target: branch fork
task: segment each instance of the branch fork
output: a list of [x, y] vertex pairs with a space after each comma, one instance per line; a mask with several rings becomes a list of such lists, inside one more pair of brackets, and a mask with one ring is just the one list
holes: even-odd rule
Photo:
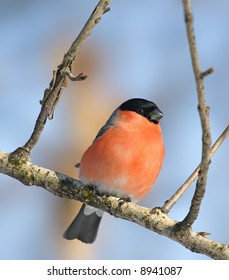
[[82, 81], [86, 79], [88, 77], [82, 73], [78, 74], [80, 75], [74, 76], [72, 73], [70, 67], [65, 67], [67, 68], [64, 68], [60, 70], [62, 75], [65, 76], [66, 76], [72, 81]]

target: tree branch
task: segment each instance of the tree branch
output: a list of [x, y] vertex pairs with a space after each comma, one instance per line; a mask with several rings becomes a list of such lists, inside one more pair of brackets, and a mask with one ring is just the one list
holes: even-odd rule
[[[200, 163], [197, 167], [184, 183], [182, 185], [174, 194], [170, 199], [166, 201], [162, 208], [162, 210], [164, 213], [168, 213], [178, 200], [186, 191], [192, 184], [196, 179], [200, 170]], [[212, 158], [212, 157], [221, 145], [226, 138], [228, 137], [229, 133], [229, 125], [228, 125], [219, 137], [211, 148], [210, 153], [210, 158]]]
[[198, 173], [198, 178], [194, 195], [191, 204], [189, 212], [185, 218], [179, 225], [180, 230], [184, 230], [192, 226], [197, 217], [199, 213], [201, 203], [204, 196], [207, 180], [207, 175], [210, 163], [211, 134], [210, 128], [209, 113], [210, 108], [206, 106], [203, 78], [206, 76], [206, 73], [213, 72], [208, 70], [202, 73], [199, 61], [198, 56], [194, 31], [193, 22], [193, 16], [192, 11], [191, 4], [189, 0], [183, 0], [183, 4], [187, 34], [192, 63], [193, 67], [197, 90], [198, 100], [198, 109], [200, 117], [202, 130], [202, 155], [199, 172]]
[[9, 154], [0, 151], [0, 172], [10, 176], [29, 186], [35, 185], [43, 188], [57, 196], [67, 198], [78, 200], [107, 212], [116, 217], [131, 221], [137, 224], [167, 237], [178, 242], [191, 251], [204, 254], [214, 259], [229, 259], [229, 246], [215, 242], [204, 237], [200, 233], [192, 231], [190, 228], [182, 232], [176, 229], [177, 222], [170, 218], [158, 208], [153, 208], [153, 209], [142, 207], [130, 202], [123, 201], [115, 197], [99, 194], [92, 187], [83, 185], [83, 183], [65, 175], [35, 165], [29, 160], [28, 155], [23, 149], [18, 149], [17, 153]]
[[66, 85], [66, 77], [69, 77], [71, 80], [78, 81], [84, 80], [87, 76], [80, 74], [76, 77], [71, 73], [71, 69], [72, 63], [78, 54], [86, 39], [90, 35], [92, 30], [95, 26], [100, 20], [103, 14], [109, 10], [108, 6], [112, 0], [100, 0], [98, 4], [95, 8], [91, 15], [78, 36], [72, 44], [68, 51], [64, 56], [62, 63], [59, 65], [57, 70], [53, 72], [53, 78], [50, 83], [49, 88], [45, 90], [43, 100], [40, 102], [42, 106], [33, 131], [31, 136], [22, 148], [29, 154], [38, 141], [41, 134], [44, 128], [47, 118], [52, 119], [54, 111], [60, 98], [63, 89]]

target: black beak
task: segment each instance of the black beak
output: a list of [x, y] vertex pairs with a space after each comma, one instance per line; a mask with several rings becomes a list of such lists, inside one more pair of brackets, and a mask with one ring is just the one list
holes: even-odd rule
[[163, 113], [158, 109], [160, 108], [155, 108], [151, 114], [150, 116], [150, 120], [152, 121], [156, 121], [157, 122], [163, 117]]

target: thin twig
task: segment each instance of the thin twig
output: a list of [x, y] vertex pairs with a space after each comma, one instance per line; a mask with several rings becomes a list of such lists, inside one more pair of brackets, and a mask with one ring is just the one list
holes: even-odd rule
[[112, 0], [100, 0], [93, 12], [84, 26], [82, 30], [65, 55], [62, 62], [58, 67], [57, 71], [54, 71], [53, 79], [50, 83], [49, 88], [45, 90], [43, 99], [41, 102], [42, 107], [36, 122], [34, 129], [30, 138], [22, 148], [29, 154], [38, 141], [41, 134], [44, 128], [47, 118], [52, 119], [55, 108], [60, 98], [63, 89], [66, 85], [66, 77], [70, 77], [74, 80], [81, 81], [87, 77], [81, 74], [76, 77], [71, 73], [71, 69], [72, 63], [77, 55], [78, 55], [86, 39], [91, 33], [96, 24], [99, 22], [103, 14], [109, 10], [108, 6]]
[[[178, 200], [186, 191], [192, 184], [196, 179], [198, 177], [198, 173], [200, 169], [200, 163], [197, 167], [189, 177], [182, 185], [174, 194], [170, 199], [166, 201], [162, 208], [162, 210], [164, 213], [168, 213]], [[229, 125], [228, 125], [219, 137], [211, 148], [210, 153], [210, 158], [212, 158], [212, 157], [224, 141], [227, 138], [229, 134]]]
[[202, 129], [202, 156], [195, 193], [192, 200], [191, 206], [189, 212], [185, 218], [180, 224], [180, 229], [185, 229], [191, 226], [197, 218], [202, 200], [204, 196], [206, 186], [207, 178], [207, 174], [210, 162], [210, 156], [211, 138], [209, 118], [209, 109], [206, 105], [204, 90], [203, 75], [201, 71], [197, 50], [194, 32], [193, 23], [193, 17], [192, 12], [191, 5], [189, 0], [183, 0], [183, 4], [184, 8], [186, 23], [187, 33], [190, 50], [196, 83], [197, 90], [198, 96], [198, 109], [200, 117]]
[[202, 79], [206, 77], [214, 72], [214, 68], [212, 67], [210, 67], [210, 68], [201, 73], [200, 78], [202, 78]]
[[207, 175], [209, 167], [210, 161], [211, 135], [210, 129], [209, 114], [209, 107], [206, 106], [203, 77], [204, 77], [200, 66], [196, 44], [193, 23], [193, 15], [190, 0], [183, 0], [183, 5], [185, 17], [186, 29], [191, 57], [193, 67], [197, 90], [198, 102], [198, 109], [200, 117], [202, 130], [202, 154], [200, 167], [195, 191], [189, 211], [187, 215], [183, 221], [179, 225], [179, 229], [184, 230], [188, 228], [193, 224], [197, 217], [199, 213], [201, 203], [204, 196], [207, 180]]

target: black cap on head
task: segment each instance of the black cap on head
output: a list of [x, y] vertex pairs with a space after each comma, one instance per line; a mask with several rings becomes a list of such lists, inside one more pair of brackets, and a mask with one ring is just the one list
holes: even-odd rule
[[119, 106], [119, 109], [123, 111], [133, 111], [143, 116], [149, 120], [151, 122], [158, 124], [159, 120], [163, 117], [163, 113], [160, 111], [156, 104], [150, 101], [144, 99], [138, 98], [134, 98], [126, 101]]

